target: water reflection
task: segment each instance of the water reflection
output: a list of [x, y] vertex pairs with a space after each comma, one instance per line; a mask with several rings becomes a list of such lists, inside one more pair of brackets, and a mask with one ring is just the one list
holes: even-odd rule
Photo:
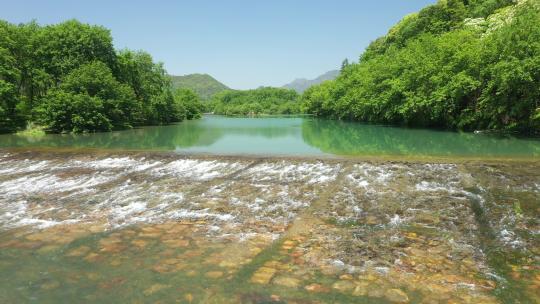
[[66, 134], [62, 135], [52, 134], [36, 137], [13, 135], [0, 135], [0, 147], [45, 147], [117, 149], [142, 149], [219, 154], [293, 155], [390, 155], [447, 156], [512, 157], [538, 157], [540, 153], [540, 139], [519, 139], [511, 137], [500, 138], [492, 135], [387, 127], [347, 122], [296, 117], [252, 118], [234, 118], [219, 116], [206, 116], [201, 120], [183, 122], [175, 125], [148, 127], [124, 131], [78, 135]]
[[504, 137], [484, 134], [463, 133], [417, 129], [412, 129], [371, 125], [339, 121], [310, 119], [304, 121], [302, 127], [302, 134], [305, 142], [327, 153], [342, 155], [402, 155], [443, 156], [509, 156], [536, 157], [540, 155], [540, 139], [520, 139], [508, 136]]

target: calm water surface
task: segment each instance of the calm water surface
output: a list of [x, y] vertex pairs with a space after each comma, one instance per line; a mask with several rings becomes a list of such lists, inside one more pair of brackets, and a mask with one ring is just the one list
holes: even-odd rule
[[268, 155], [295, 155], [312, 156], [335, 155], [417, 156], [484, 157], [517, 157], [534, 158], [540, 156], [540, 140], [536, 138], [524, 138], [506, 137], [484, 134], [463, 133], [379, 126], [356, 123], [324, 120], [312, 118], [235, 118], [219, 116], [205, 116], [202, 120], [184, 122], [174, 125], [149, 127], [117, 132], [77, 135], [62, 135], [54, 134], [38, 137], [29, 137], [17, 135], [0, 135], [0, 147], [42, 147], [165, 150], [189, 153]]

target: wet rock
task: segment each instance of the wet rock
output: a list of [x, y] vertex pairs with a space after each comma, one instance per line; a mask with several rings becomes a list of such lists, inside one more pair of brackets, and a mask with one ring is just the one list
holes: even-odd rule
[[298, 279], [290, 277], [282, 276], [278, 276], [273, 280], [273, 284], [274, 284], [291, 288], [296, 288], [300, 285], [301, 281]]
[[415, 220], [420, 223], [431, 225], [436, 225], [440, 223], [440, 219], [439, 216], [436, 215], [431, 213], [420, 213], [415, 216]]
[[44, 282], [41, 286], [41, 289], [46, 290], [50, 290], [55, 289], [59, 287], [60, 287], [60, 283], [57, 281], [50, 281], [45, 283]]
[[91, 248], [83, 245], [73, 249], [67, 252], [66, 256], [71, 257], [79, 257], [88, 254], [89, 251], [90, 253]]
[[325, 293], [330, 291], [330, 289], [329, 288], [317, 283], [313, 283], [304, 287], [304, 289], [310, 292], [321, 293]]
[[172, 267], [170, 267], [170, 265], [159, 264], [151, 267], [152, 271], [159, 273], [167, 273], [172, 271]]
[[143, 292], [145, 296], [149, 296], [159, 291], [170, 287], [170, 285], [159, 284], [155, 284], [151, 286], [143, 291]]
[[122, 260], [120, 259], [115, 259], [111, 261], [110, 264], [111, 266], [116, 267], [122, 264]]
[[110, 289], [115, 288], [119, 286], [124, 284], [127, 281], [126, 278], [122, 277], [115, 277], [105, 282], [100, 283], [98, 286], [103, 289]]
[[102, 258], [99, 254], [95, 253], [92, 252], [85, 256], [84, 260], [88, 262], [96, 262], [98, 261]]
[[391, 302], [396, 303], [408, 303], [409, 299], [406, 293], [399, 289], [389, 289], [384, 293], [385, 298]]
[[143, 249], [148, 245], [148, 241], [140, 239], [135, 239], [137, 240], [134, 240], [130, 243], [141, 249]]
[[223, 272], [219, 271], [209, 271], [211, 272], [208, 272], [204, 275], [208, 278], [215, 279], [221, 278], [223, 276]]
[[296, 246], [296, 242], [290, 240], [286, 240], [283, 244], [281, 248], [284, 250], [288, 250], [292, 249]]
[[353, 276], [349, 274], [344, 274], [339, 277], [342, 280], [353, 280]]
[[119, 253], [125, 250], [126, 248], [127, 247], [119, 243], [114, 243], [116, 244], [112, 244], [101, 247], [99, 251], [105, 253]]
[[373, 216], [367, 216], [365, 219], [365, 223], [368, 225], [375, 225], [379, 224], [379, 221], [377, 217]]
[[332, 286], [332, 288], [337, 290], [341, 292], [348, 292], [352, 291], [355, 287], [355, 285], [352, 281], [348, 280], [342, 280], [335, 282]]
[[379, 286], [374, 286], [370, 288], [369, 287], [367, 294], [367, 296], [375, 298], [381, 298], [383, 297], [385, 293], [384, 289]]
[[57, 245], [45, 245], [37, 250], [38, 253], [41, 254], [48, 254], [57, 250], [61, 248], [61, 246]]
[[54, 240], [54, 242], [58, 244], [62, 244], [66, 245], [72, 242], [76, 239], [76, 237], [71, 235], [58, 235]]
[[189, 241], [187, 240], [166, 240], [162, 242], [167, 246], [171, 248], [177, 248], [188, 247], [189, 245]]
[[366, 296], [368, 293], [368, 288], [369, 284], [367, 283], [363, 283], [365, 284], [357, 284], [354, 289], [352, 294], [355, 296]]
[[183, 260], [175, 258], [171, 258], [169, 259], [165, 259], [160, 262], [163, 264], [170, 265], [174, 265], [179, 263]]
[[138, 237], [145, 238], [159, 238], [163, 235], [162, 234], [161, 232], [143, 232], [138, 234]]
[[255, 272], [251, 278], [251, 282], [259, 284], [268, 284], [274, 275], [277, 271], [276, 269], [267, 267], [261, 267]]

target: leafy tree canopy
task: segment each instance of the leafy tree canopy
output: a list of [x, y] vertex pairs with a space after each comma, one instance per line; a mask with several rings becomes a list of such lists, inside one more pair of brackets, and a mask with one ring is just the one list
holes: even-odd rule
[[51, 132], [85, 132], [106, 131], [150, 124], [166, 124], [200, 116], [200, 107], [192, 106], [188, 116], [182, 100], [175, 100], [170, 81], [162, 64], [154, 62], [150, 54], [140, 51], [135, 52], [129, 50], [115, 51], [110, 31], [102, 27], [85, 24], [75, 20], [71, 20], [58, 24], [41, 27], [35, 22], [17, 25], [0, 20], [0, 132], [13, 132], [25, 127], [28, 122], [39, 122]]
[[359, 62], [347, 66], [336, 80], [309, 89], [302, 97], [304, 111], [320, 116], [371, 122], [413, 126], [471, 130], [482, 129], [491, 129], [524, 132], [540, 132], [540, 14], [539, 2], [531, 0], [518, 2], [491, 0], [487, 1], [448, 0], [442, 1], [404, 19], [385, 36], [373, 42], [360, 58]]
[[234, 115], [249, 115], [272, 114], [296, 114], [300, 113], [299, 95], [296, 91], [282, 88], [263, 87], [258, 89], [242, 91], [229, 90], [216, 94], [211, 102], [210, 109], [217, 114]]

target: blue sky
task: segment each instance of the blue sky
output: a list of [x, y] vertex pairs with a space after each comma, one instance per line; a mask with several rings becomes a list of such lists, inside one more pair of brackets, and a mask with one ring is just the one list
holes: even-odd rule
[[344, 58], [355, 61], [369, 42], [386, 33], [389, 28], [407, 14], [417, 11], [436, 0], [379, 0], [375, 1], [353, 0], [233, 0], [145, 1], [133, 0], [129, 1], [101, 0], [86, 1], [66, 0], [31, 1], [23, 0], [0, 0], [0, 18], [14, 23], [27, 22], [35, 18], [40, 24], [57, 23], [68, 19], [75, 18], [87, 23], [103, 25], [111, 30], [116, 48], [142, 49], [152, 54], [156, 60], [162, 61], [170, 74], [208, 73], [232, 88], [239, 89], [255, 88], [261, 86], [280, 86], [298, 78], [313, 78], [327, 71], [338, 68]]

